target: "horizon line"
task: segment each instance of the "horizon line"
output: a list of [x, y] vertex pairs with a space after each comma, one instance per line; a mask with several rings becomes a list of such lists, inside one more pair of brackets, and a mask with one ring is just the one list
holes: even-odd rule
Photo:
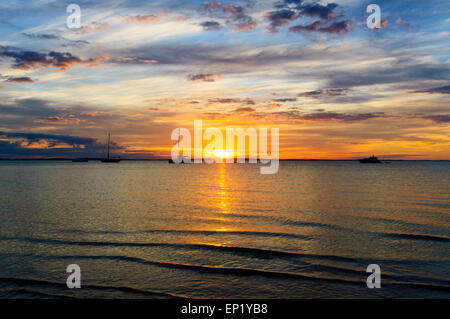
[[[33, 160], [40, 161], [70, 161], [78, 158], [68, 157], [49, 157], [35, 158], [31, 157], [23, 158], [1, 158], [0, 156], [0, 161], [29, 161]], [[280, 161], [357, 161], [361, 158], [334, 159], [332, 158], [287, 158], [285, 159], [277, 159]], [[165, 158], [120, 158], [121, 161], [166, 161], [170, 159], [170, 157]], [[450, 159], [390, 159], [379, 159], [385, 161], [450, 161]], [[82, 157], [80, 158], [95, 161], [100, 161], [104, 157]], [[248, 162], [249, 157], [244, 159]], [[224, 164], [228, 164], [225, 161]]]

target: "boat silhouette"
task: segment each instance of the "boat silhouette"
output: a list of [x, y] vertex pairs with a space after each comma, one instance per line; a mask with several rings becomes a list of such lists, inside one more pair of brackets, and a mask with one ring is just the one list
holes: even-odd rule
[[360, 163], [381, 163], [383, 162], [378, 159], [378, 158], [373, 155], [371, 157], [360, 159], [359, 160]]
[[110, 133], [108, 133], [107, 148], [107, 158], [105, 159], [101, 159], [101, 162], [104, 163], [116, 163], [120, 162], [120, 158], [114, 158], [110, 157]]

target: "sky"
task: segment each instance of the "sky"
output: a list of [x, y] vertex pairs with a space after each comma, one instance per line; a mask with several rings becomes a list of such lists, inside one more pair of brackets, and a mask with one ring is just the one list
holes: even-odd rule
[[[107, 133], [111, 131], [114, 153], [124, 158], [167, 158], [175, 142], [171, 140], [171, 131], [181, 126], [192, 131], [194, 120], [202, 120], [204, 128], [280, 128], [279, 158], [316, 159], [355, 159], [375, 154], [384, 159], [427, 159], [450, 160], [449, 107], [450, 81], [450, 2], [446, 0], [420, 1], [358, 1], [354, 0], [318, 1], [297, 0], [261, 1], [118, 1], [45, 0], [27, 1], [10, 0], [0, 2], [0, 158], [92, 157], [102, 155]], [[378, 4], [381, 9], [381, 29], [368, 29], [366, 6], [372, 3]], [[73, 2], [81, 8], [81, 28], [68, 28], [66, 7]]]

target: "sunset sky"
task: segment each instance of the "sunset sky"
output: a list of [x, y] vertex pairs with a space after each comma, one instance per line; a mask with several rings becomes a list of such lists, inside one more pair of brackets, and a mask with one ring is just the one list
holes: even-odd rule
[[[450, 106], [450, 2], [446, 0], [420, 1], [303, 1], [299, 0], [261, 1], [81, 1], [44, 0], [28, 1], [11, 1], [0, 2], [0, 158], [23, 157], [63, 157], [94, 156], [102, 154], [107, 133], [111, 132], [115, 145], [114, 153], [127, 158], [147, 158], [168, 157], [173, 144], [171, 131], [179, 126], [192, 129], [194, 120], [203, 120], [204, 127], [280, 128], [280, 158], [302, 158], [353, 159], [375, 154], [382, 158], [399, 159], [450, 159]], [[381, 7], [382, 29], [368, 30], [366, 6], [375, 2]], [[81, 6], [81, 29], [68, 29], [66, 8], [71, 2]]]

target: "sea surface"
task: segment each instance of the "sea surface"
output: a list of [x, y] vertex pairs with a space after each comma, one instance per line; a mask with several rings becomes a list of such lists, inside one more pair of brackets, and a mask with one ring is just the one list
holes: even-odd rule
[[[104, 164], [99, 162], [75, 163], [64, 161], [0, 161], [0, 298], [317, 298], [450, 298], [450, 162], [395, 161], [390, 164], [361, 164], [352, 161], [280, 162], [279, 173], [272, 175], [261, 175], [258, 164], [204, 164], [176, 165], [155, 161], [123, 161], [118, 164]], [[378, 264], [381, 269], [381, 289], [369, 289], [366, 284], [368, 264]], [[75, 263], [81, 267], [81, 289], [68, 289], [66, 267]]]

